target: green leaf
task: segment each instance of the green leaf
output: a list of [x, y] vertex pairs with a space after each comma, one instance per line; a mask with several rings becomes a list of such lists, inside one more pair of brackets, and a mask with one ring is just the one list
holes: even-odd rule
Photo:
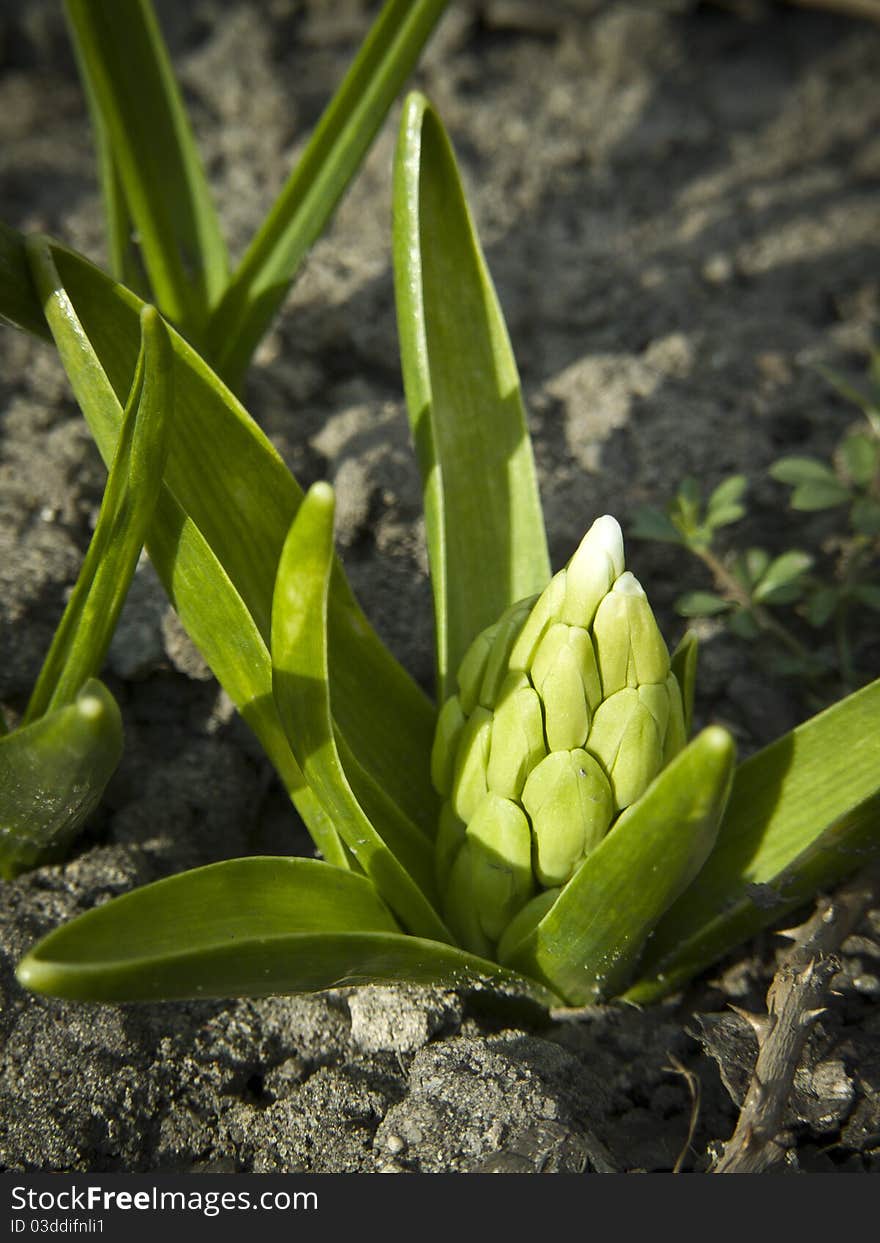
[[[333, 833], [319, 804], [308, 789], [286, 741], [273, 700], [268, 645], [272, 596], [280, 551], [303, 494], [276, 452], [230, 392], [176, 333], [169, 331], [173, 353], [175, 424], [164, 480], [147, 544], [150, 555], [187, 630], [268, 753], [319, 846]], [[394, 660], [368, 624], [337, 565], [331, 585], [329, 616], [334, 721], [367, 772], [408, 816], [430, 832], [436, 822], [437, 800], [430, 782], [429, 765], [435, 715], [433, 706]], [[138, 352], [140, 300], [73, 253], [47, 242], [34, 268], [62, 359], [105, 462], [113, 459], [122, 416], [120, 398], [128, 392]], [[382, 696], [364, 696], [363, 686], [382, 686]]]
[[140, 315], [142, 342], [115, 456], [109, 472], [97, 524], [85, 560], [32, 694], [23, 723], [29, 723], [46, 712], [72, 702], [85, 681], [100, 671], [130, 584], [156, 506], [169, 444], [168, 431], [173, 400], [171, 350], [165, 325], [153, 307], [144, 307]]
[[639, 981], [626, 992], [628, 1000], [650, 1002], [680, 985], [752, 935], [868, 861], [880, 847], [880, 679], [813, 718], [739, 766], [714, 851], [699, 876], [661, 920], [641, 964]]
[[542, 590], [551, 576], [542, 511], [516, 367], [502, 315], [465, 200], [452, 148], [439, 120], [425, 98], [413, 93], [405, 102], [394, 170], [394, 269], [401, 356], [411, 428], [422, 478], [428, 549], [434, 594], [439, 702], [444, 703], [459, 665], [474, 636], [497, 620], [509, 605]]
[[[327, 599], [333, 559], [333, 491], [327, 483], [318, 483], [310, 489], [292, 525], [281, 556], [274, 597], [272, 622], [273, 690], [281, 720], [295, 756], [309, 784], [343, 841], [391, 908], [413, 934], [451, 943], [453, 939], [420, 886], [433, 891], [433, 848], [428, 838], [413, 827], [411, 834], [399, 834], [400, 822], [388, 821], [376, 827], [365, 814], [346, 777], [334, 737], [328, 670], [327, 633]], [[382, 688], [365, 684], [364, 695], [380, 695]], [[391, 832], [393, 844], [384, 840]]]
[[713, 530], [737, 521], [746, 514], [746, 507], [741, 502], [747, 488], [747, 478], [741, 474], [729, 477], [716, 487], [709, 497], [706, 508], [706, 525]]
[[196, 340], [205, 328], [209, 310], [218, 301], [227, 280], [227, 255], [204, 172], [164, 43], [149, 0], [65, 0], [65, 11], [87, 90], [99, 114], [139, 240], [156, 302], [163, 314]]
[[855, 434], [845, 438], [838, 449], [846, 476], [856, 485], [865, 486], [870, 484], [880, 464], [880, 444], [871, 436], [864, 434]]
[[880, 534], [880, 503], [870, 497], [861, 497], [855, 501], [851, 509], [850, 518], [853, 528], [861, 534], [872, 537]]
[[781, 603], [797, 598], [801, 591], [783, 600], [780, 594], [781, 589], [794, 587], [802, 576], [813, 564], [813, 557], [799, 550], [791, 550], [776, 558], [769, 564], [754, 587], [753, 598], [756, 602]]
[[793, 509], [804, 511], [815, 511], [831, 508], [847, 502], [851, 499], [849, 490], [837, 480], [831, 481], [818, 481], [805, 483], [796, 487], [791, 495], [790, 504]]
[[726, 731], [715, 725], [701, 732], [657, 777], [642, 797], [622, 814], [602, 842], [589, 855], [536, 928], [511, 950], [507, 964], [541, 980], [576, 1006], [615, 996], [629, 980], [643, 947], [661, 915], [692, 881], [711, 851], [730, 788], [735, 752], [733, 741]]
[[770, 476], [780, 482], [794, 486], [814, 483], [840, 486], [836, 476], [831, 468], [826, 463], [814, 458], [794, 455], [779, 459], [769, 469]]
[[217, 863], [151, 884], [96, 908], [50, 933], [18, 964], [18, 980], [31, 991], [78, 1000], [113, 1002], [266, 995], [314, 991], [369, 983], [410, 981], [462, 989], [491, 986], [531, 998], [547, 1008], [559, 1000], [540, 984], [447, 945], [400, 934], [368, 879], [314, 860], [254, 857]]
[[629, 525], [629, 534], [633, 537], [682, 545], [686, 542], [681, 533], [674, 525], [666, 513], [649, 506], [639, 506], [635, 513], [633, 519]]
[[149, 279], [144, 269], [142, 256], [136, 244], [136, 228], [127, 204], [119, 170], [113, 154], [112, 143], [100, 109], [87, 68], [80, 58], [78, 44], [74, 38], [74, 53], [77, 58], [80, 77], [85, 93], [92, 130], [105, 216], [107, 249], [110, 273], [117, 279], [146, 300], [152, 297]]
[[711, 493], [707, 502], [707, 514], [717, 507], [725, 507], [729, 505], [738, 503], [743, 497], [747, 489], [748, 483], [746, 476], [740, 474], [727, 477]]
[[400, 90], [449, 0], [388, 0], [341, 85], [321, 119], [303, 155], [234, 274], [209, 326], [208, 349], [220, 372], [234, 388], [240, 384], [256, 346], [282, 301], [309, 248], [321, 233], [370, 146], [391, 105]]
[[706, 591], [694, 591], [682, 594], [675, 602], [675, 609], [681, 615], [687, 617], [713, 616], [726, 611], [731, 607], [730, 603], [720, 596], [714, 593]]
[[32, 867], [63, 857], [77, 832], [95, 809], [121, 757], [123, 746], [122, 722], [118, 707], [110, 692], [98, 681], [92, 678], [84, 684], [74, 702], [42, 716], [39, 720], [0, 737], [0, 875], [9, 878]]
[[747, 550], [735, 561], [734, 572], [747, 590], [751, 592], [754, 586], [763, 576], [770, 564], [771, 557], [763, 548], [753, 547]]
[[692, 729], [699, 648], [699, 641], [694, 631], [687, 630], [671, 656], [671, 669], [678, 681], [682, 695], [685, 724], [685, 737], [689, 736]]
[[724, 506], [718, 505], [707, 515], [706, 525], [711, 532], [724, 526], [738, 521], [747, 513], [746, 506], [739, 504], [729, 504]]
[[0, 221], [0, 319], [48, 341], [52, 340], [32, 278], [22, 235]]

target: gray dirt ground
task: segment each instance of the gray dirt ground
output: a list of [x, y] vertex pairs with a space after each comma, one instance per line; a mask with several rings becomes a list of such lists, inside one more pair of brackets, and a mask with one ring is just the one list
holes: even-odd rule
[[[417, 75], [451, 129], [517, 353], [539, 461], [554, 565], [562, 565], [595, 515], [611, 510], [626, 525], [639, 502], [662, 503], [687, 472], [711, 485], [733, 470], [750, 475], [754, 505], [743, 539], [782, 547], [821, 540], [827, 529], [786, 512], [765, 468], [784, 451], [828, 452], [853, 414], [810, 370], [823, 362], [859, 379], [878, 319], [880, 239], [880, 28], [783, 5], [650, 4], [489, 0], [452, 6]], [[260, 753], [181, 632], [144, 566], [112, 652], [108, 680], [123, 706], [128, 749], [105, 803], [69, 861], [4, 885], [0, 907], [0, 1168], [10, 1170], [498, 1171], [671, 1170], [686, 1142], [692, 1099], [674, 1060], [699, 1077], [703, 1096], [685, 1169], [705, 1169], [709, 1144], [731, 1134], [751, 1052], [747, 1029], [727, 1003], [759, 1009], [779, 943], [769, 933], [671, 1003], [646, 1012], [606, 1006], [575, 1024], [487, 1006], [487, 999], [401, 987], [249, 1002], [81, 1008], [24, 995], [11, 974], [17, 956], [60, 920], [134, 886], [192, 865], [248, 853], [307, 851], [309, 845]], [[258, 356], [245, 401], [304, 484], [325, 476], [339, 488], [339, 538], [352, 580], [381, 633], [425, 686], [431, 678], [430, 607], [416, 478], [401, 397], [389, 255], [390, 187], [396, 111]], [[240, 252], [364, 31], [368, 4], [200, 0], [194, 5], [158, 4], [230, 238]], [[21, 710], [86, 545], [103, 481], [99, 460], [50, 350], [6, 329], [0, 340], [0, 702]], [[3, 219], [23, 230], [47, 230], [101, 261], [101, 225], [86, 116], [56, 3], [4, 1], [0, 7], [0, 199]], [[797, 1168], [836, 1172], [878, 1169], [880, 1102], [878, 916], [847, 943], [842, 974], [800, 1072], [789, 1118]], [[737, 642], [717, 635], [705, 644], [698, 716], [727, 723], [747, 753], [807, 714], [785, 683], [767, 679]], [[691, 564], [666, 547], [630, 540], [628, 555], [673, 642], [682, 630], [670, 607]]]

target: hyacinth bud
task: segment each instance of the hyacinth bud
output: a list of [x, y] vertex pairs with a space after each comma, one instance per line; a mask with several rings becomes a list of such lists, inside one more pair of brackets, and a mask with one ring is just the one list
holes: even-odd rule
[[625, 566], [622, 535], [616, 519], [605, 515], [593, 524], [566, 568], [555, 575], [539, 597], [519, 602], [473, 641], [458, 671], [458, 693], [445, 703], [439, 715], [431, 766], [433, 783], [444, 798], [436, 842], [437, 877], [447, 922], [467, 949], [489, 957], [522, 938], [542, 917], [585, 858], [612, 828], [617, 815], [641, 796], [658, 773], [686, 744], [682, 694], [644, 591]]

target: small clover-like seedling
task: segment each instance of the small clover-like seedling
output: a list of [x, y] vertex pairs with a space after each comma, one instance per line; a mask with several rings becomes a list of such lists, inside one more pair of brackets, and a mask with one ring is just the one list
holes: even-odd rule
[[[248, 415], [190, 344], [171, 332], [176, 429], [146, 546], [186, 626], [267, 750], [325, 861], [253, 858], [218, 863], [135, 890], [51, 932], [18, 965], [19, 980], [38, 992], [89, 1000], [258, 995], [400, 979], [517, 991], [545, 1005], [656, 999], [853, 868], [880, 846], [879, 681], [822, 713], [735, 769], [732, 738], [716, 725], [689, 739], [696, 659], [692, 636], [670, 656], [640, 585], [625, 566], [621, 530], [608, 514], [596, 520], [565, 568], [551, 576], [535, 471], [513, 355], [445, 132], [428, 102], [416, 94], [404, 107], [394, 180], [394, 266], [404, 386], [423, 487], [436, 628], [437, 704], [432, 703], [393, 660], [360, 611], [333, 551], [333, 491], [324, 483], [304, 494]], [[10, 281], [0, 288], [0, 311], [31, 328], [43, 310], [75, 387], [94, 395], [83, 411], [106, 458], [119, 438], [123, 400], [135, 363], [139, 299], [60, 246], [26, 254], [17, 236], [0, 236]], [[704, 518], [686, 494], [675, 531], [706, 544], [705, 526], [733, 521], [743, 489], [722, 489]], [[792, 576], [768, 563], [752, 576], [752, 592], [790, 589]]]
[[[120, 712], [111, 694], [95, 675], [100, 671], [151, 520], [165, 463], [172, 402], [170, 350], [164, 325], [154, 308], [145, 307], [141, 313], [141, 346], [114, 459], [111, 465], [96, 527], [82, 567], [19, 726], [0, 735], [0, 876], [11, 877], [29, 868], [61, 858], [98, 802], [121, 757], [123, 741]], [[30, 251], [38, 253], [38, 240]]]
[[684, 480], [665, 511], [643, 505], [636, 513], [632, 533], [640, 538], [678, 544], [707, 566], [713, 578], [713, 590], [696, 589], [683, 593], [675, 602], [676, 611], [685, 618], [718, 618], [739, 638], [754, 640], [767, 635], [774, 643], [774, 665], [802, 673], [811, 666], [812, 655], [774, 611], [781, 606], [794, 604], [803, 599], [813, 558], [804, 551], [794, 549], [774, 557], [762, 548], [751, 548], [727, 558], [717, 548], [716, 536], [721, 529], [739, 521], [747, 512], [745, 501], [748, 480], [740, 474], [724, 479], [710, 494], [704, 506], [699, 485], [692, 477]]
[[792, 509], [801, 512], [845, 509], [846, 523], [832, 542], [829, 573], [811, 576], [802, 613], [817, 631], [833, 625], [837, 659], [844, 684], [856, 685], [860, 679], [857, 664], [857, 639], [852, 620], [862, 608], [880, 613], [880, 414], [878, 410], [880, 391], [875, 374], [880, 367], [875, 356], [869, 376], [870, 390], [868, 395], [852, 389], [836, 377], [829, 377], [842, 394], [861, 408], [865, 422], [846, 433], [837, 446], [830, 462], [803, 456], [782, 457], [769, 470], [773, 478], [791, 488], [789, 502]]

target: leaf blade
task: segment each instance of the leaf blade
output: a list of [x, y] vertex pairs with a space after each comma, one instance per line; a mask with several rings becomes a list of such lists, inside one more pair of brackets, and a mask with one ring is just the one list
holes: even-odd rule
[[[589, 1004], [616, 994], [629, 978], [640, 953], [657, 920], [695, 876], [711, 851], [729, 790], [734, 761], [734, 744], [729, 734], [719, 727], [708, 727], [663, 770], [641, 798], [622, 814], [610, 832], [586, 859], [536, 928], [509, 954], [508, 965], [542, 981], [573, 1004]], [[638, 879], [638, 893], [634, 895], [634, 878]]]
[[231, 279], [222, 301], [212, 316], [208, 332], [208, 350], [219, 371], [234, 388], [238, 386], [259, 340], [282, 301], [308, 250], [321, 233], [363, 159], [391, 105], [416, 62], [424, 44], [449, 0], [389, 0], [321, 119], [305, 151]]
[[85, 682], [75, 701], [45, 715], [38, 720], [0, 737], [0, 875], [8, 877], [63, 856], [79, 829], [95, 809], [121, 757], [123, 748], [122, 722], [118, 706], [107, 688], [94, 678]]
[[337, 749], [332, 720], [327, 635], [327, 600], [332, 569], [333, 493], [328, 484], [316, 484], [310, 489], [292, 525], [280, 559], [273, 605], [272, 627], [273, 691], [279, 714], [293, 752], [307, 780], [349, 850], [393, 910], [413, 934], [448, 942], [453, 940], [417, 881], [432, 886], [433, 854], [427, 838], [422, 838], [420, 851], [407, 860], [415, 875], [410, 875], [363, 810], [350, 785]]
[[18, 981], [33, 991], [87, 1001], [133, 1001], [267, 995], [320, 990], [367, 983], [412, 981], [454, 988], [484, 987], [488, 983], [528, 997], [546, 1007], [559, 1000], [540, 984], [447, 945], [400, 934], [367, 879], [313, 860], [253, 857], [216, 864], [159, 881], [92, 910], [49, 934], [18, 964]]
[[23, 719], [26, 724], [49, 711], [72, 701], [85, 681], [99, 673], [112, 637], [154, 513], [168, 451], [170, 416], [173, 399], [170, 343], [163, 322], [152, 306], [141, 311], [141, 347], [116, 451], [107, 479], [98, 521], [81, 570], [41, 670]]
[[437, 647], [438, 700], [445, 700], [461, 659], [475, 635], [498, 618], [508, 606], [543, 589], [551, 573], [534, 463], [515, 363], [503, 317], [468, 209], [451, 145], [435, 113], [423, 96], [412, 94], [405, 102], [394, 172], [394, 270], [401, 355], [410, 423], [421, 475], [434, 600]]
[[107, 135], [131, 215], [140, 236], [144, 260], [159, 309], [189, 335], [199, 338], [210, 310], [226, 285], [227, 255], [205, 175], [158, 23], [147, 0], [118, 4], [108, 0], [65, 0], [65, 11], [81, 69]]
[[[728, 950], [814, 893], [818, 884], [833, 883], [860, 865], [867, 851], [876, 851], [880, 843], [880, 729], [880, 679], [814, 717], [746, 761], [738, 770], [715, 850], [697, 880], [662, 918], [642, 965], [642, 975], [626, 995], [637, 1002], [653, 1000], [684, 982]], [[775, 890], [779, 884], [787, 885], [792, 901]], [[827, 851], [825, 881], [821, 880], [822, 854]], [[798, 859], [805, 872], [798, 877]]]
[[[175, 428], [148, 548], [178, 613], [243, 715], [254, 728], [311, 829], [326, 834], [331, 827], [304, 782], [284, 736], [272, 698], [268, 638], [277, 560], [303, 493], [273, 448], [230, 392], [177, 333], [169, 329], [174, 367]], [[338, 568], [331, 583], [329, 620], [334, 706], [337, 723], [365, 769], [415, 822], [430, 830], [436, 816], [436, 797], [430, 783], [429, 763], [435, 713], [431, 703], [378, 640]], [[121, 421], [121, 401], [128, 392], [137, 355], [141, 301], [76, 254], [47, 242], [33, 271], [46, 310], [77, 397], [89, 389], [90, 428], [105, 461], [112, 460]], [[364, 683], [384, 686], [384, 696], [365, 705], [362, 690]]]

